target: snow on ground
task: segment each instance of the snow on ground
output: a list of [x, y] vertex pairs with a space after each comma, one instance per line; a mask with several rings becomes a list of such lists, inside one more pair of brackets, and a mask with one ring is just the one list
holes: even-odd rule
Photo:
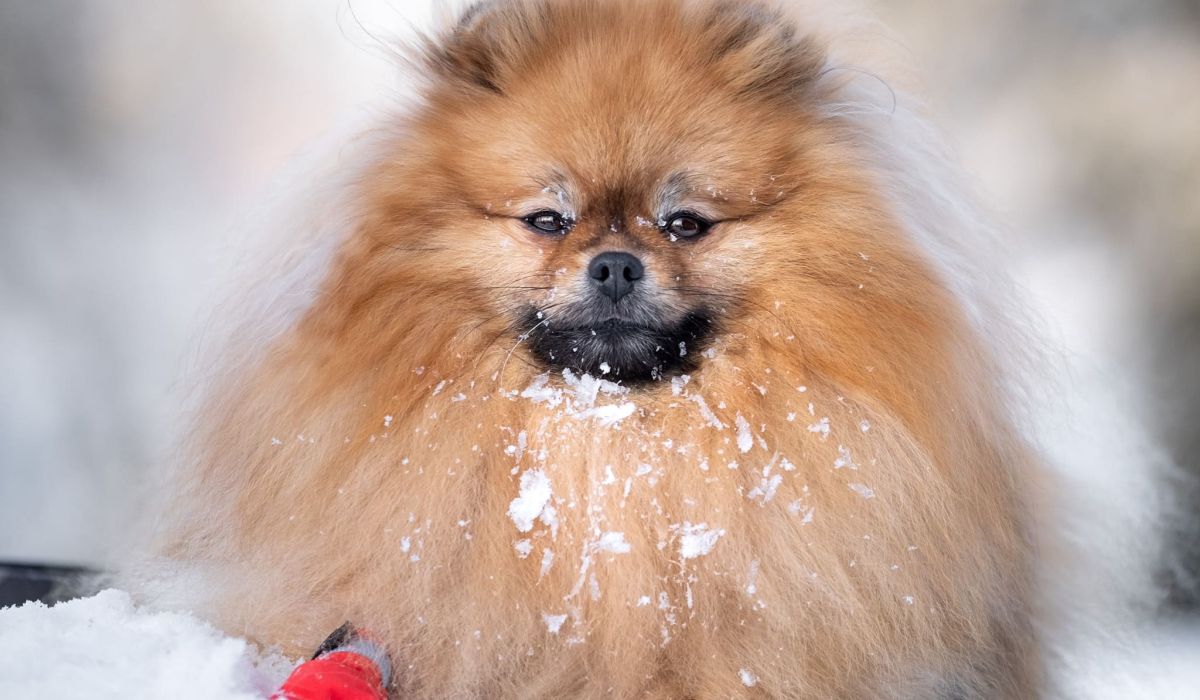
[[1195, 625], [1166, 623], [1149, 628], [1135, 641], [1126, 646], [1107, 645], [1087, 653], [1078, 653], [1065, 673], [1066, 679], [1062, 691], [1064, 698], [1087, 700], [1193, 700], [1200, 696], [1200, 632]]
[[[49, 607], [36, 602], [0, 610], [0, 698], [78, 700], [263, 700], [279, 685], [296, 663], [277, 654], [262, 652], [244, 640], [225, 636], [207, 624], [187, 614], [149, 611], [135, 606], [126, 592], [108, 589], [92, 597], [74, 600]], [[1196, 664], [1196, 649], [1200, 649], [1200, 632], [1190, 627], [1165, 626], [1147, 630], [1128, 645], [1098, 644], [1051, 669], [1051, 674], [1064, 679], [1063, 698], [1086, 700], [1191, 700], [1200, 686], [1200, 664]], [[545, 616], [549, 631], [556, 632], [567, 616]]]
[[227, 637], [194, 617], [180, 613], [154, 612], [136, 607], [126, 592], [108, 589], [92, 597], [74, 600], [49, 607], [36, 602], [0, 610], [0, 698], [116, 700], [263, 700], [286, 676], [294, 664], [280, 655], [260, 652], [245, 640]]

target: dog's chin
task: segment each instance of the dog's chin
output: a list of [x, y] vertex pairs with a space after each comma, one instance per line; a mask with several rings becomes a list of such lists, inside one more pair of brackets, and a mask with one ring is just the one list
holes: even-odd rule
[[530, 308], [524, 317], [521, 326], [526, 330], [527, 342], [533, 355], [540, 364], [554, 370], [567, 369], [629, 384], [654, 381], [692, 371], [696, 368], [713, 330], [714, 323], [710, 313], [703, 309], [692, 310], [672, 325], [647, 325], [616, 319], [570, 326], [556, 326], [548, 321], [539, 321], [540, 315], [536, 309]]

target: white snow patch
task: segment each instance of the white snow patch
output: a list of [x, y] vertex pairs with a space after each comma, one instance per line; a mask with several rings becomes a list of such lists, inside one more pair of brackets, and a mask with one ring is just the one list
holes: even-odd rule
[[529, 539], [523, 539], [518, 541], [514, 542], [514, 548], [521, 559], [524, 559], [528, 557], [532, 551], [533, 545]]
[[701, 415], [710, 426], [718, 430], [724, 430], [726, 426], [722, 423], [713, 411], [711, 410], [702, 396], [698, 394], [692, 394], [690, 398], [699, 408]]
[[757, 685], [758, 681], [758, 677], [753, 672], [744, 668], [739, 671], [739, 676], [744, 686], [749, 687], [753, 687]]
[[550, 377], [548, 373], [537, 376], [519, 395], [536, 403], [544, 403], [551, 407], [563, 406], [566, 414], [580, 420], [595, 418], [603, 427], [611, 427], [636, 412], [636, 405], [628, 400], [615, 403], [597, 403], [601, 394], [608, 397], [622, 397], [630, 393], [627, 388], [613, 382], [594, 377], [589, 374], [577, 375], [569, 369], [564, 369], [562, 375], [566, 389], [550, 386]]
[[848, 448], [842, 445], [837, 446], [838, 456], [835, 460], [833, 465], [835, 469], [849, 468], [853, 470], [857, 470], [857, 466], [853, 461], [852, 457]]
[[532, 470], [522, 473], [520, 480], [520, 495], [510, 503], [508, 514], [520, 532], [530, 532], [536, 519], [541, 518], [546, 521], [547, 510], [553, 513], [553, 508], [549, 504], [552, 494], [550, 481], [542, 470]]
[[748, 492], [747, 497], [751, 500], [758, 500], [761, 506], [771, 501], [775, 496], [783, 478], [781, 474], [775, 474], [768, 477], [764, 477], [759, 484]]
[[865, 499], [869, 499], [875, 496], [873, 489], [861, 483], [849, 483], [848, 487], [853, 491]]
[[811, 523], [814, 517], [815, 509], [814, 507], [806, 507], [801, 500], [795, 500], [789, 504], [788, 508], [789, 512], [794, 514], [803, 513], [801, 524], [804, 525]]
[[597, 550], [620, 554], [630, 553], [631, 549], [631, 545], [625, 540], [624, 532], [604, 532], [596, 544]]
[[519, 395], [536, 403], [546, 403], [552, 407], [561, 404], [563, 400], [563, 395], [561, 391], [549, 386], [549, 374], [543, 374], [534, 378], [533, 382]]
[[51, 607], [35, 602], [0, 610], [0, 697], [105, 700], [124, 700], [128, 698], [170, 698], [174, 700], [262, 700], [285, 679], [295, 662], [277, 654], [262, 653], [242, 639], [228, 637], [186, 613], [154, 612], [136, 607], [126, 592], [109, 589], [91, 597], [61, 603]]
[[542, 618], [547, 627], [548, 631], [552, 634], [557, 635], [567, 618], [567, 614], [559, 614], [555, 615], [543, 613]]
[[588, 409], [576, 415], [580, 418], [589, 417], [594, 417], [603, 427], [609, 427], [618, 423], [633, 414], [636, 409], [636, 405], [632, 402], [624, 402], [626, 403], [599, 406]]
[[682, 528], [683, 533], [680, 537], [680, 556], [685, 559], [689, 559], [707, 555], [714, 547], [718, 539], [726, 533], [724, 529], [711, 529], [704, 523], [697, 524], [683, 523]]
[[749, 451], [753, 445], [753, 439], [748, 421], [739, 413], [735, 418], [735, 422], [737, 430], [737, 445], [740, 452], [745, 453]]
[[752, 560], [750, 566], [747, 578], [746, 593], [750, 596], [756, 595], [757, 591], [757, 578], [760, 564], [758, 560]]

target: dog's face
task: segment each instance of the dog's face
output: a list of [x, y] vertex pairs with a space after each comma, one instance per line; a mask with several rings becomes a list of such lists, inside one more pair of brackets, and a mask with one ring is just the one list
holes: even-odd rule
[[[420, 241], [404, 239], [398, 247], [440, 251], [436, 267], [455, 279], [438, 281], [477, 291], [479, 319], [506, 318], [507, 340], [547, 369], [570, 369], [625, 382], [649, 380], [696, 368], [710, 342], [752, 308], [780, 304], [771, 288], [788, 283], [804, 244], [795, 224], [810, 208], [831, 149], [806, 146], [819, 140], [810, 98], [824, 63], [819, 51], [759, 7], [728, 3], [591, 3], [588, 24], [575, 21], [576, 3], [542, 0], [510, 22], [504, 1], [480, 8], [430, 52], [433, 79], [414, 127], [428, 181], [428, 211], [393, 213], [390, 219], [421, 217]], [[411, 201], [411, 183], [404, 182], [404, 201]], [[809, 221], [810, 234], [821, 222]]]
[[463, 150], [464, 196], [485, 217], [473, 238], [479, 256], [495, 259], [478, 283], [497, 286], [515, 334], [545, 367], [575, 369], [626, 381], [648, 380], [695, 366], [712, 335], [730, 315], [740, 313], [741, 294], [754, 282], [756, 225], [787, 192], [772, 185], [773, 155], [787, 152], [787, 143], [773, 140], [765, 118], [722, 102], [722, 95], [686, 87], [695, 85], [688, 77], [660, 75], [653, 85], [630, 86], [617, 75], [589, 76], [590, 85], [569, 79], [569, 72], [560, 67], [495, 100], [504, 104], [490, 120], [494, 132]]

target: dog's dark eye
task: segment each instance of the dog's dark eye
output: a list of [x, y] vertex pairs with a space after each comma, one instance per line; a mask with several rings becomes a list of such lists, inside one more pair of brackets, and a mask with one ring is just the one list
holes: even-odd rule
[[679, 212], [665, 219], [666, 223], [664, 230], [671, 236], [681, 238], [693, 238], [703, 234], [712, 226], [710, 222], [690, 212]]
[[524, 217], [523, 221], [531, 227], [540, 232], [552, 234], [565, 234], [570, 227], [570, 220], [565, 217], [560, 213], [548, 210], [539, 211]]

